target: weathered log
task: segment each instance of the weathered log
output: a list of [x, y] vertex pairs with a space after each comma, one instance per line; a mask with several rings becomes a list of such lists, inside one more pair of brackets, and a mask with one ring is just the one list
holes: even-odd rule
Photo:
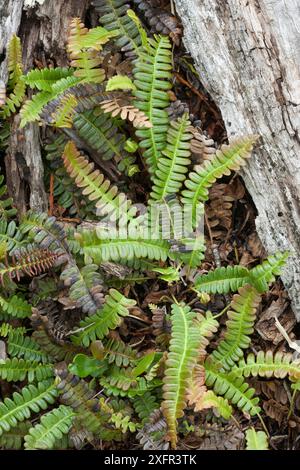
[[299, 137], [300, 81], [300, 29], [297, 20], [300, 16], [300, 3], [296, 0], [174, 0], [177, 11], [182, 20], [184, 28], [184, 43], [193, 58], [203, 84], [221, 110], [227, 131], [229, 140], [236, 135], [261, 134], [261, 142], [243, 173], [243, 178], [256, 206], [258, 213], [256, 220], [257, 231], [268, 252], [289, 249], [292, 253], [282, 277], [290, 296], [296, 317], [300, 320], [300, 176], [300, 141]]

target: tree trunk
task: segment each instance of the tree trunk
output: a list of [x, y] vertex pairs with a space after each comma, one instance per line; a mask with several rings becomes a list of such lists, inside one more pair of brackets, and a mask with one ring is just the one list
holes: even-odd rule
[[296, 23], [300, 15], [300, 5], [298, 0], [174, 0], [179, 15], [183, 21], [185, 46], [194, 59], [201, 81], [221, 110], [227, 130], [229, 141], [235, 135], [260, 134], [261, 140], [243, 173], [244, 180], [256, 206], [258, 213], [256, 224], [259, 235], [268, 252], [287, 249], [292, 252], [282, 278], [290, 296], [296, 317], [300, 321], [300, 204], [300, 150], [299, 127], [300, 89], [300, 30]]
[[[85, 0], [0, 0], [0, 59], [5, 57], [6, 48], [9, 40], [14, 33], [20, 35], [23, 51], [23, 60], [25, 72], [34, 66], [67, 66], [67, 60], [65, 52], [66, 37], [71, 17], [84, 17], [89, 1]], [[39, 129], [37, 123], [29, 124], [23, 129], [19, 129], [19, 115], [13, 119], [10, 142], [5, 162], [8, 187], [20, 214], [24, 213], [28, 205], [36, 211], [47, 211], [47, 199], [43, 179], [44, 175], [39, 138]], [[0, 66], [0, 80], [7, 81], [6, 62], [5, 59]]]

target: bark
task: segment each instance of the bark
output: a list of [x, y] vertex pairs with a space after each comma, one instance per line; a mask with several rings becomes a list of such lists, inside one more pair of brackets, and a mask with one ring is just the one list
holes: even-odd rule
[[[0, 0], [0, 60], [5, 58], [6, 47], [11, 36], [15, 33], [20, 36], [23, 50], [23, 62], [26, 73], [32, 66], [67, 66], [67, 59], [65, 51], [66, 38], [70, 19], [77, 16], [84, 18], [89, 1], [85, 0], [24, 0]], [[20, 214], [23, 214], [28, 206], [37, 211], [47, 211], [47, 199], [43, 181], [44, 174], [39, 137], [39, 127], [35, 124], [30, 124], [24, 129], [19, 129], [19, 118], [17, 115], [12, 122], [12, 129], [9, 147], [5, 160], [6, 172], [8, 187]], [[3, 60], [0, 67], [0, 80], [7, 81], [6, 60]]]
[[242, 175], [258, 211], [256, 223], [258, 233], [268, 252], [287, 249], [292, 251], [282, 278], [290, 296], [296, 317], [300, 321], [300, 234], [299, 230], [300, 222], [300, 150], [299, 127], [300, 89], [300, 31], [296, 23], [300, 13], [300, 3], [296, 0], [174, 0], [177, 11], [183, 22], [185, 45], [193, 57], [202, 82], [220, 109], [226, 126], [229, 140], [235, 135], [260, 134], [261, 140]]

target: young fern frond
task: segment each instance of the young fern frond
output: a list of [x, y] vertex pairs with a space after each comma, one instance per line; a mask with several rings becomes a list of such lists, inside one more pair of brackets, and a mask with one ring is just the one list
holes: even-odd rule
[[50, 364], [41, 364], [37, 362], [28, 360], [20, 359], [15, 357], [11, 359], [0, 360], [0, 375], [1, 379], [8, 381], [23, 381], [27, 377], [29, 382], [37, 381], [40, 382], [53, 376], [53, 366]]
[[25, 437], [25, 449], [29, 450], [38, 449], [49, 450], [53, 448], [56, 441], [62, 438], [70, 429], [72, 425], [75, 414], [71, 407], [68, 407], [64, 405], [61, 405], [57, 408], [56, 408], [42, 416], [40, 422], [30, 429], [28, 433]]
[[128, 7], [127, 0], [93, 0], [92, 3], [94, 6], [96, 11], [100, 16], [100, 22], [108, 31], [117, 30], [118, 34], [114, 40], [115, 46], [125, 52], [137, 53], [140, 45], [141, 45], [141, 38], [137, 26], [127, 14]]
[[72, 336], [71, 339], [76, 345], [80, 344], [87, 347], [93, 341], [97, 339], [103, 339], [108, 334], [109, 330], [117, 328], [120, 324], [123, 318], [129, 314], [128, 308], [135, 305], [135, 301], [127, 298], [114, 289], [110, 289], [109, 294], [105, 299], [105, 303], [103, 307], [93, 315], [84, 319], [80, 322], [79, 331]]
[[9, 316], [9, 317], [22, 318], [30, 317], [32, 312], [32, 308], [30, 304], [24, 299], [18, 295], [14, 295], [7, 299], [0, 294], [0, 306], [3, 312]]
[[196, 315], [188, 306], [173, 304], [171, 320], [172, 324], [172, 331], [164, 379], [162, 409], [168, 425], [170, 439], [172, 447], [176, 449], [177, 435], [177, 419], [183, 416], [183, 411], [186, 405], [186, 397], [187, 391], [192, 374], [192, 371], [197, 359], [200, 342], [198, 329], [194, 323]]
[[34, 69], [29, 72], [25, 77], [25, 83], [32, 88], [36, 88], [40, 91], [46, 91], [51, 92], [54, 84], [60, 79], [69, 77], [73, 75], [73, 68], [64, 68], [58, 67], [56, 68], [52, 68]]
[[268, 445], [267, 436], [265, 432], [263, 431], [257, 431], [252, 427], [246, 431], [246, 450], [268, 450]]
[[0, 435], [4, 432], [8, 431], [13, 427], [17, 426], [19, 422], [29, 418], [32, 412], [37, 412], [41, 410], [45, 410], [49, 405], [54, 403], [58, 394], [56, 387], [52, 380], [48, 380], [41, 382], [36, 386], [31, 384], [22, 389], [21, 393], [15, 392], [13, 393], [12, 398], [5, 398], [3, 402], [0, 402]]
[[247, 349], [251, 341], [250, 336], [253, 332], [253, 326], [255, 321], [257, 308], [260, 302], [260, 297], [256, 290], [249, 285], [240, 288], [239, 293], [234, 296], [230, 305], [231, 309], [227, 313], [228, 319], [226, 323], [226, 330], [224, 338], [210, 356], [213, 360], [227, 370], [231, 368], [235, 362], [239, 360], [243, 355], [243, 349]]
[[116, 132], [115, 121], [109, 118], [104, 114], [94, 110], [93, 110], [74, 115], [74, 126], [79, 136], [90, 145], [90, 147], [100, 153], [103, 160], [108, 160], [116, 157], [120, 160], [123, 158], [124, 152], [123, 148], [126, 140], [124, 134]]
[[260, 407], [258, 406], [259, 398], [254, 396], [255, 390], [249, 386], [242, 377], [233, 377], [227, 372], [222, 372], [216, 367], [215, 363], [208, 358], [205, 363], [206, 377], [206, 385], [209, 387], [213, 387], [215, 394], [223, 396], [230, 401], [243, 411], [253, 416], [260, 413]]
[[67, 171], [75, 181], [76, 185], [81, 188], [84, 195], [88, 195], [90, 200], [97, 200], [96, 207], [99, 214], [104, 215], [109, 215], [112, 220], [119, 220], [122, 216], [132, 217], [135, 213], [135, 208], [123, 193], [118, 193], [118, 190], [116, 186], [111, 186], [110, 183], [99, 170], [93, 170], [94, 164], [87, 161], [80, 153], [77, 149], [74, 143], [71, 141], [66, 144], [63, 156], [63, 160]]
[[190, 122], [187, 113], [175, 121], [171, 121], [167, 134], [167, 145], [162, 151], [162, 156], [157, 162], [157, 168], [153, 177], [154, 183], [150, 195], [151, 201], [161, 201], [170, 194], [176, 194], [180, 189], [187, 173], [190, 162], [190, 142], [192, 135], [189, 130]]
[[171, 46], [169, 39], [166, 37], [156, 36], [153, 39], [149, 39], [148, 48], [139, 51], [139, 55], [134, 64], [134, 83], [137, 89], [133, 93], [136, 98], [134, 105], [146, 114], [153, 126], [153, 128], [137, 130], [136, 134], [141, 140], [139, 145], [143, 149], [145, 149], [144, 153], [150, 174], [154, 175], [158, 162], [161, 157], [161, 151], [165, 148], [169, 119], [168, 114], [165, 109], [169, 104], [169, 96], [167, 92], [171, 87], [172, 54], [170, 50]]
[[265, 377], [269, 378], [274, 377], [282, 379], [288, 375], [291, 379], [296, 380], [300, 379], [300, 359], [293, 359], [292, 353], [285, 353], [281, 351], [276, 352], [274, 355], [272, 351], [263, 352], [265, 351], [259, 351], [256, 356], [252, 353], [249, 354], [246, 359], [239, 360], [239, 363], [232, 368], [230, 374], [237, 377], [243, 376], [245, 377], [254, 376]]
[[193, 214], [195, 217], [197, 204], [200, 202], [205, 202], [208, 198], [208, 190], [216, 180], [224, 175], [229, 175], [232, 170], [237, 171], [246, 163], [246, 159], [249, 158], [254, 144], [257, 140], [257, 136], [248, 136], [250, 137], [240, 138], [234, 141], [229, 145], [223, 145], [209, 160], [205, 160], [201, 165], [195, 167], [188, 177], [184, 184], [186, 188], [182, 192], [182, 202], [185, 204], [190, 204], [193, 209]]

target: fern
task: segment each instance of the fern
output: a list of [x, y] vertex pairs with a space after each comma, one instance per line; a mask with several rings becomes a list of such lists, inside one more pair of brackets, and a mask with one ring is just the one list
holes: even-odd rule
[[8, 338], [8, 353], [11, 357], [15, 357], [20, 358], [21, 356], [25, 360], [49, 364], [50, 361], [49, 356], [42, 351], [36, 341], [32, 338], [22, 335], [18, 332], [12, 332]]
[[45, 410], [49, 404], [53, 404], [58, 394], [58, 393], [52, 379], [38, 383], [37, 387], [31, 384], [22, 389], [21, 393], [15, 392], [13, 393], [12, 398], [5, 398], [3, 402], [0, 402], [0, 435], [4, 432], [8, 431], [13, 427], [17, 426], [19, 422], [29, 418], [32, 412], [37, 412], [41, 410]]
[[12, 359], [0, 360], [0, 376], [3, 380], [12, 381], [23, 381], [27, 376], [29, 382], [36, 380], [40, 382], [52, 376], [53, 374], [53, 370], [52, 365], [46, 364], [39, 364], [38, 362], [21, 359], [15, 357]]
[[27, 331], [25, 327], [13, 327], [11, 324], [7, 323], [1, 323], [0, 328], [0, 336], [5, 337], [6, 337], [13, 333], [20, 334], [21, 336], [25, 335], [26, 331]]
[[[0, 199], [1, 197], [0, 204], [0, 217], [3, 218], [7, 218], [7, 219], [15, 215], [16, 215], [17, 211], [16, 209], [12, 207], [13, 201], [13, 199], [11, 198], [2, 199], [2, 197], [6, 194], [7, 190], [7, 186], [2, 184], [4, 180], [4, 176], [0, 174]], [[2, 220], [1, 218], [0, 221]]]
[[74, 126], [79, 136], [90, 145], [90, 147], [99, 152], [104, 160], [108, 160], [116, 157], [119, 159], [123, 158], [123, 149], [125, 142], [125, 138], [124, 134], [116, 132], [115, 121], [106, 117], [105, 115], [93, 110], [78, 114], [77, 113], [74, 119]]
[[168, 425], [170, 438], [172, 447], [175, 448], [177, 440], [177, 419], [183, 416], [183, 410], [186, 405], [186, 394], [193, 368], [196, 362], [200, 340], [198, 330], [194, 323], [196, 315], [188, 306], [172, 304], [172, 332], [164, 379], [162, 409]]
[[265, 432], [263, 431], [257, 431], [253, 428], [251, 428], [246, 431], [246, 444], [247, 442], [246, 449], [249, 450], [268, 450], [268, 445], [267, 436]]
[[72, 341], [76, 344], [81, 344], [86, 347], [89, 346], [90, 342], [99, 339], [103, 339], [108, 333], [110, 329], [115, 329], [121, 323], [121, 319], [129, 314], [128, 308], [135, 305], [135, 301], [128, 299], [114, 289], [110, 289], [109, 294], [105, 299], [105, 303], [102, 309], [98, 311], [93, 315], [85, 319], [80, 322], [80, 331], [71, 337]]
[[16, 295], [11, 296], [9, 299], [4, 298], [1, 294], [0, 296], [0, 306], [4, 313], [5, 313], [9, 316], [19, 318], [23, 318], [30, 317], [32, 310], [31, 311], [31, 306], [27, 301], [20, 297]]
[[153, 411], [159, 407], [157, 402], [156, 397], [149, 392], [146, 392], [144, 395], [138, 396], [134, 398], [133, 405], [135, 410], [142, 422], [143, 423], [145, 423], [149, 418]]
[[12, 114], [16, 112], [17, 110], [21, 105], [25, 96], [25, 94], [26, 86], [22, 77], [20, 77], [13, 90], [6, 99], [5, 102], [4, 106], [2, 106], [1, 110], [3, 117], [7, 118], [8, 117]]
[[69, 77], [73, 75], [73, 68], [64, 68], [58, 67], [56, 68], [52, 68], [34, 69], [29, 72], [25, 77], [25, 83], [31, 87], [31, 88], [35, 88], [41, 91], [46, 91], [51, 92], [54, 84], [60, 79]]
[[256, 310], [260, 301], [260, 297], [256, 290], [250, 286], [245, 286], [239, 289], [239, 293], [234, 296], [230, 305], [231, 307], [227, 314], [229, 319], [226, 323], [226, 330], [224, 338], [219, 344], [216, 350], [212, 353], [211, 357], [218, 363], [222, 365], [226, 369], [230, 369], [235, 362], [240, 359], [243, 355], [242, 349], [247, 349], [251, 341], [250, 336], [253, 332], [253, 327], [256, 316]]
[[208, 190], [216, 180], [224, 175], [229, 175], [232, 170], [236, 171], [245, 164], [245, 160], [250, 157], [250, 154], [254, 144], [257, 139], [257, 135], [244, 138], [238, 139], [229, 145], [223, 145], [209, 160], [205, 160], [202, 165], [195, 167], [193, 171], [189, 174], [184, 184], [186, 188], [182, 192], [182, 202], [185, 204], [190, 204], [192, 208], [194, 217], [195, 217], [197, 205], [201, 202], [205, 202], [208, 198]]
[[8, 252], [12, 251], [15, 248], [17, 248], [27, 243], [23, 240], [23, 236], [21, 232], [14, 221], [9, 222], [4, 218], [0, 218], [0, 242], [5, 244]]
[[278, 252], [273, 255], [269, 256], [262, 264], [255, 267], [250, 271], [250, 281], [255, 287], [259, 292], [264, 292], [268, 290], [268, 285], [275, 280], [275, 275], [281, 275], [281, 269], [284, 265], [286, 260], [289, 255], [289, 252]]
[[180, 190], [190, 163], [190, 142], [192, 135], [189, 131], [190, 122], [186, 113], [183, 117], [171, 122], [167, 134], [167, 144], [164, 150], [162, 150], [162, 157], [157, 162], [157, 169], [153, 178], [154, 183], [150, 197], [153, 201], [161, 201], [168, 195], [175, 194]]
[[10, 431], [3, 433], [0, 437], [0, 447], [5, 449], [14, 450], [21, 450], [23, 447], [24, 436], [27, 434], [29, 429], [30, 429], [31, 425], [30, 421], [19, 422], [17, 427], [13, 427]]
[[229, 405], [228, 400], [214, 394], [213, 390], [208, 390], [210, 391], [205, 392], [199, 401], [196, 402], [195, 407], [195, 412], [200, 411], [204, 409], [210, 408], [214, 408], [223, 418], [227, 420], [231, 417], [232, 413], [232, 407]]
[[94, 165], [84, 158], [76, 148], [74, 143], [71, 141], [66, 144], [63, 156], [63, 160], [66, 168], [71, 177], [75, 178], [75, 182], [79, 188], [83, 188], [83, 194], [88, 196], [90, 200], [99, 200], [96, 204], [97, 211], [102, 215], [109, 215], [112, 220], [117, 220], [126, 214], [130, 219], [135, 213], [135, 209], [125, 195], [121, 193], [119, 195], [116, 186], [111, 186], [109, 181], [97, 170], [93, 171]]
[[[102, 347], [103, 355], [109, 364], [115, 363], [117, 367], [126, 367], [130, 365], [133, 365], [137, 358], [136, 352], [129, 346], [124, 343], [124, 342], [120, 340], [108, 339], [102, 346]], [[93, 344], [92, 342], [91, 348], [93, 348]], [[97, 350], [99, 354], [99, 346]]]
[[279, 351], [274, 355], [272, 351], [259, 351], [256, 356], [252, 353], [249, 354], [246, 359], [241, 359], [238, 364], [231, 369], [231, 374], [238, 377], [242, 376], [246, 377], [253, 376], [265, 377], [269, 378], [274, 377], [282, 379], [288, 375], [291, 379], [296, 380], [300, 378], [300, 359], [293, 359], [292, 354]]
[[7, 66], [9, 74], [9, 86], [12, 90], [16, 86], [23, 73], [22, 54], [22, 50], [20, 38], [14, 34], [11, 38], [8, 45], [8, 62]]
[[73, 95], [69, 94], [65, 94], [62, 98], [59, 105], [55, 111], [52, 115], [52, 126], [60, 128], [71, 128], [73, 124], [73, 117], [75, 113], [75, 109], [77, 104], [77, 100]]
[[25, 449], [29, 450], [38, 449], [51, 450], [54, 446], [56, 441], [62, 438], [64, 434], [67, 434], [71, 427], [75, 414], [71, 408], [63, 405], [60, 405], [59, 407], [43, 415], [39, 423], [30, 429], [28, 433], [25, 437]]
[[194, 288], [199, 292], [204, 292], [208, 293], [215, 294], [219, 293], [226, 294], [230, 292], [234, 292], [249, 282], [249, 270], [242, 266], [236, 265], [238, 266], [230, 266], [217, 268], [206, 275], [198, 275], [195, 279], [194, 284]]
[[169, 97], [167, 91], [172, 87], [170, 82], [172, 65], [171, 66], [172, 55], [170, 50], [171, 46], [169, 39], [165, 37], [155, 36], [153, 40], [149, 38], [148, 48], [140, 51], [138, 58], [134, 63], [134, 83], [137, 89], [133, 93], [136, 98], [135, 106], [146, 114], [153, 125], [151, 129], [142, 129], [136, 131], [136, 135], [141, 138], [140, 147], [145, 149], [144, 153], [148, 166], [150, 174], [154, 174], [161, 156], [161, 151], [165, 148], [169, 120], [167, 111], [165, 109], [169, 103]]
[[96, 11], [100, 16], [100, 22], [108, 31], [114, 30], [118, 31], [118, 35], [114, 40], [116, 48], [120, 48], [123, 52], [133, 52], [137, 53], [140, 45], [141, 41], [138, 29], [133, 21], [127, 14], [128, 7], [127, 0], [93, 0], [92, 4], [95, 6]]

